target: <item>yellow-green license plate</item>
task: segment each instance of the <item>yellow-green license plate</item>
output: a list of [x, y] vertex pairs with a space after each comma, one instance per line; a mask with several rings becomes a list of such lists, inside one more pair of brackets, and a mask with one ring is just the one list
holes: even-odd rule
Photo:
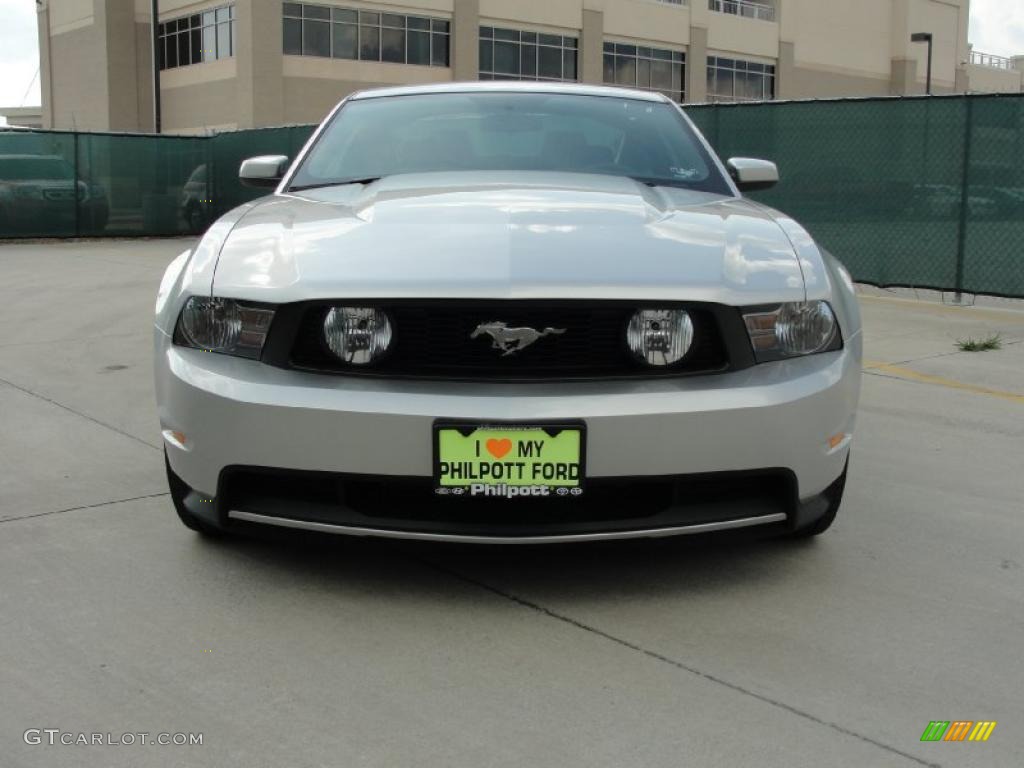
[[585, 430], [583, 423], [533, 425], [505, 424], [478, 425], [458, 423], [435, 423], [434, 428], [434, 484], [436, 493], [442, 495], [507, 498], [560, 496], [573, 497], [583, 494]]

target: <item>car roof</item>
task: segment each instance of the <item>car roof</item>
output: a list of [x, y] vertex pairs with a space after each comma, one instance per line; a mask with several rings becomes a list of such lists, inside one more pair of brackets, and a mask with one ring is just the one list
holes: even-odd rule
[[445, 93], [540, 93], [613, 97], [655, 102], [672, 102], [660, 93], [633, 89], [572, 83], [524, 81], [485, 81], [483, 82], [459, 82], [404, 86], [392, 86], [365, 90], [352, 94], [349, 98], [355, 100], [396, 96], [423, 95]]

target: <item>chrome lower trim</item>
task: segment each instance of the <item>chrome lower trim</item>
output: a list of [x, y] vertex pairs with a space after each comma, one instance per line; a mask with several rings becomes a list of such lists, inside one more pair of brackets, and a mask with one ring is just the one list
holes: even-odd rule
[[576, 534], [562, 534], [546, 536], [488, 536], [433, 533], [357, 527], [296, 520], [233, 510], [228, 512], [229, 518], [243, 521], [289, 528], [345, 535], [428, 541], [486, 544], [526, 544], [567, 543], [591, 541], [654, 538], [704, 533], [749, 527], [786, 521], [787, 515], [780, 513], [744, 518], [721, 522], [662, 528]]

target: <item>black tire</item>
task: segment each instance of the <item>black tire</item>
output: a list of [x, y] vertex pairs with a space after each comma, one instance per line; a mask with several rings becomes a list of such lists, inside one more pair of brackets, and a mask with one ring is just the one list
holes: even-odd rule
[[202, 232], [205, 222], [203, 212], [199, 204], [189, 204], [185, 212], [185, 219], [188, 232], [192, 234], [197, 234]]
[[841, 476], [823, 493], [829, 499], [829, 505], [825, 513], [812, 523], [796, 530], [790, 536], [794, 539], [807, 539], [821, 534], [828, 530], [834, 522], [842, 502], [847, 476], [849, 460], [848, 458]]
[[185, 505], [185, 498], [191, 490], [185, 482], [175, 474], [171, 468], [165, 450], [165, 465], [170, 495], [177, 514], [182, 523], [188, 528], [205, 536], [213, 538], [224, 536], [224, 531], [206, 522], [189, 511]]

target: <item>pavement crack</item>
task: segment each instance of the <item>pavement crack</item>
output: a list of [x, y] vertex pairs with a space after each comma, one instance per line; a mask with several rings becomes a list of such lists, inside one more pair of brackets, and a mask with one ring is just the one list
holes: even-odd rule
[[43, 395], [14, 383], [1, 377], [0, 382], [9, 386], [21, 392], [53, 405], [102, 427], [119, 434], [156, 451], [162, 451], [161, 447], [152, 444], [130, 433], [104, 422]]
[[9, 349], [23, 347], [37, 347], [45, 345], [51, 345], [71, 343], [79, 343], [93, 341], [142, 337], [142, 336], [147, 335], [137, 331], [135, 332], [119, 334], [102, 334], [91, 336], [72, 338], [44, 339], [35, 341], [19, 342], [0, 344], [0, 349]]
[[[975, 352], [970, 352], [958, 349], [956, 350], [918, 357], [894, 362], [888, 364], [895, 365], [906, 365], [919, 362], [923, 362], [948, 357], [970, 354], [978, 354]], [[1024, 339], [1004, 339], [1000, 342], [1005, 346], [1012, 346], [1017, 344], [1024, 343]]]
[[0, 519], [0, 524], [21, 520], [30, 519], [76, 511], [100, 508], [111, 505], [161, 497], [169, 495], [169, 492], [163, 492], [107, 501], [88, 505], [84, 505], [56, 510]]
[[896, 381], [901, 381], [906, 383], [917, 384], [922, 383], [883, 372], [868, 370], [863, 370], [861, 374], [866, 375], [889, 379]]
[[710, 682], [794, 715], [803, 719], [866, 743], [920, 765], [930, 768], [941, 768], [940, 764], [927, 761], [858, 732], [852, 730], [781, 701], [757, 692], [654, 651], [514, 594], [462, 573], [426, 560], [415, 558], [418, 562], [436, 571], [484, 590], [538, 613], [589, 633]]

